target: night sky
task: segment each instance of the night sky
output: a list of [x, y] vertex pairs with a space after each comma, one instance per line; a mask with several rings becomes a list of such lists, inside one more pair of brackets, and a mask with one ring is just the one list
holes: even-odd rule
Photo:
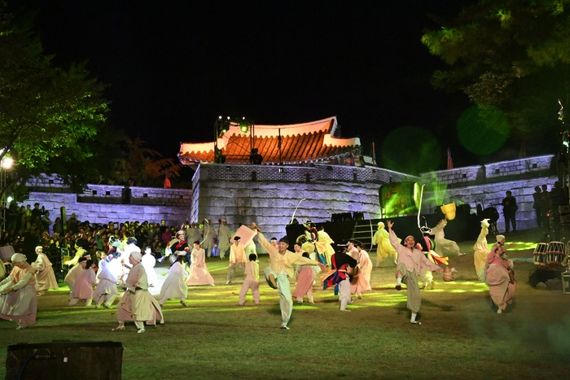
[[475, 159], [457, 145], [454, 129], [457, 118], [469, 104], [462, 94], [452, 95], [433, 90], [429, 82], [433, 70], [444, 65], [437, 58], [430, 56], [420, 42], [421, 33], [428, 28], [438, 28], [438, 21], [454, 15], [465, 1], [294, 1], [256, 1], [199, 3], [187, 1], [152, 2], [134, 1], [21, 0], [12, 2], [37, 11], [35, 26], [47, 52], [55, 55], [55, 63], [65, 66], [72, 62], [86, 62], [91, 74], [109, 86], [106, 96], [111, 102], [110, 122], [113, 127], [124, 130], [133, 137], [139, 137], [167, 156], [175, 157], [181, 141], [213, 141], [213, 123], [218, 115], [244, 116], [260, 124], [285, 124], [315, 120], [336, 114], [344, 137], [360, 136], [365, 153], [369, 154], [372, 140], [379, 146], [388, 132], [398, 127], [413, 126], [432, 130], [444, 149], [451, 146], [456, 164], [472, 164]]

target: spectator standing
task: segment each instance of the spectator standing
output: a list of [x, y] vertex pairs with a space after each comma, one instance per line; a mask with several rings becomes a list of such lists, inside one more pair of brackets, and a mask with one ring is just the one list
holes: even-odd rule
[[516, 212], [518, 208], [515, 197], [513, 196], [511, 191], [506, 191], [506, 197], [502, 201], [503, 209], [503, 213], [505, 221], [505, 229], [507, 233], [510, 232], [511, 225], [514, 233], [516, 231]]
[[538, 227], [542, 227], [543, 215], [544, 212], [543, 207], [543, 200], [542, 202], [543, 195], [540, 186], [535, 186], [535, 191], [533, 194], [533, 207], [535, 210], [536, 216], [536, 220]]

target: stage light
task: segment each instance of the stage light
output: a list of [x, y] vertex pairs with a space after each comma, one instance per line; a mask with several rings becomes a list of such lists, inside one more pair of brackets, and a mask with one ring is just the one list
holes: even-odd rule
[[246, 133], [249, 132], [249, 125], [245, 122], [241, 122], [240, 125], [240, 130], [242, 133]]

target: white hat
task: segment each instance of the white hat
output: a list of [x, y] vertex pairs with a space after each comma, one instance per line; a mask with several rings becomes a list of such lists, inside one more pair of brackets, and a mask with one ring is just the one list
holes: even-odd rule
[[132, 250], [130, 254], [130, 256], [134, 259], [139, 262], [142, 261], [142, 256], [140, 248], [135, 246]]
[[11, 257], [11, 262], [14, 263], [22, 263], [27, 261], [27, 257], [24, 254], [20, 253], [14, 253]]

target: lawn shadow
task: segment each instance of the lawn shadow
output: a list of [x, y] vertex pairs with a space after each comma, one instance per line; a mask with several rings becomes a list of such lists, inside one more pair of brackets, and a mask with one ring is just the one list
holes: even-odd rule
[[453, 305], [445, 304], [439, 304], [434, 302], [430, 300], [422, 300], [422, 302], [424, 305], [428, 305], [432, 307], [440, 309], [441, 311], [448, 312], [454, 311], [455, 309]]

